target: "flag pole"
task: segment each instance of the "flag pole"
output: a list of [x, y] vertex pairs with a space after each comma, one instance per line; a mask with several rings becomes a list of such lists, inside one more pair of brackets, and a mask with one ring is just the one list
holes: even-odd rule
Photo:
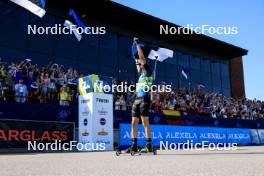
[[156, 69], [158, 57], [159, 56], [155, 56], [156, 59], [155, 60], [154, 71], [154, 73], [153, 78], [155, 82], [156, 79]]

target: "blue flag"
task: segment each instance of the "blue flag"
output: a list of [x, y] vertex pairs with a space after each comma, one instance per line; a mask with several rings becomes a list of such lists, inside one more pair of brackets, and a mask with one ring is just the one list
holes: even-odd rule
[[187, 67], [182, 67], [182, 71], [181, 72], [184, 78], [187, 80], [188, 78], [189, 71]]
[[82, 34], [78, 32], [76, 25], [77, 26], [78, 26], [82, 28], [84, 32], [89, 32], [89, 30], [82, 21], [77, 15], [74, 11], [75, 10], [71, 9], [70, 10], [68, 14], [68, 18], [65, 21], [64, 26], [65, 26], [70, 29], [72, 29], [74, 34], [78, 41], [80, 41], [82, 38]]
[[[139, 58], [136, 44], [134, 41], [131, 48], [131, 55], [133, 59], [135, 58]], [[144, 44], [140, 44], [140, 47], [143, 48], [144, 46]]]
[[85, 30], [87, 30], [88, 29], [78, 16], [76, 14], [73, 9], [70, 9], [69, 13], [67, 14], [72, 17], [74, 18], [72, 19], [74, 19], [76, 24], [80, 27], [81, 27]]

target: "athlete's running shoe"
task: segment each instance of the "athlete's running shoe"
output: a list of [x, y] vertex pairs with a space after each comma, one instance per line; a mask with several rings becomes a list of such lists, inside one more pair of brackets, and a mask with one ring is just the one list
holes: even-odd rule
[[152, 147], [147, 146], [143, 148], [140, 150], [140, 153], [148, 153], [153, 152], [153, 147], [151, 146]]
[[125, 154], [126, 153], [138, 152], [138, 148], [133, 146], [129, 147], [129, 148], [125, 150]]

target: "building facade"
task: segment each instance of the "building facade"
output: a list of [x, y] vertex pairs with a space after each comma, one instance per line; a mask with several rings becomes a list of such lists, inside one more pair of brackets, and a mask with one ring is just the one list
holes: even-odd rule
[[[0, 5], [0, 17], [1, 21], [0, 34], [0, 57], [9, 62], [21, 60], [30, 57], [35, 64], [46, 65], [51, 62], [60, 64], [67, 68], [72, 67], [76, 69], [81, 73], [85, 75], [94, 73], [115, 78], [122, 81], [136, 81], [137, 77], [135, 65], [131, 55], [132, 38], [136, 35], [142, 39], [148, 44], [168, 48], [174, 50], [174, 57], [167, 60], [157, 65], [157, 72], [156, 83], [165, 82], [171, 84], [176, 88], [196, 88], [200, 84], [205, 85], [205, 90], [209, 92], [214, 92], [221, 93], [227, 96], [240, 97], [245, 97], [242, 58], [248, 51], [232, 45], [204, 36], [190, 35], [192, 36], [161, 36], [158, 32], [159, 24], [175, 25], [170, 23], [109, 1], [101, 1], [94, 4], [86, 4], [87, 2], [78, 1], [65, 3], [64, 5], [47, 0], [47, 13], [43, 18], [39, 18], [24, 9], [19, 7], [12, 3], [6, 1]], [[83, 38], [79, 43], [73, 35], [28, 35], [28, 25], [33, 25], [45, 27], [52, 26], [56, 24], [63, 24], [70, 7], [74, 9], [83, 20], [87, 26], [106, 26], [106, 35], [83, 35]], [[189, 78], [187, 81], [181, 74], [182, 67], [189, 67]], [[150, 65], [154, 68], [154, 62], [150, 60]]]

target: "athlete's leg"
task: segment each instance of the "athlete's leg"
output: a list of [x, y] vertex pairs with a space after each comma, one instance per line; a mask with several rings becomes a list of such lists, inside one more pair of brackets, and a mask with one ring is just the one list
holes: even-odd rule
[[138, 126], [139, 118], [137, 117], [132, 117], [132, 121], [131, 125], [132, 125], [131, 133], [132, 139], [135, 138], [139, 137], [138, 136]]
[[153, 151], [152, 142], [151, 134], [151, 130], [149, 122], [149, 116], [141, 116], [142, 122], [143, 125], [145, 130], [146, 136], [146, 147], [141, 150], [142, 153], [151, 152]]
[[135, 100], [134, 104], [133, 102], [132, 110], [132, 114], [131, 131], [132, 143], [131, 147], [127, 150], [127, 152], [136, 151], [137, 151], [137, 146], [138, 148], [137, 144], [138, 132], [138, 124], [140, 115], [139, 108], [139, 104], [137, 100]]
[[142, 123], [144, 127], [146, 135], [147, 138], [151, 138], [151, 130], [149, 122], [149, 117], [147, 116], [141, 116]]

